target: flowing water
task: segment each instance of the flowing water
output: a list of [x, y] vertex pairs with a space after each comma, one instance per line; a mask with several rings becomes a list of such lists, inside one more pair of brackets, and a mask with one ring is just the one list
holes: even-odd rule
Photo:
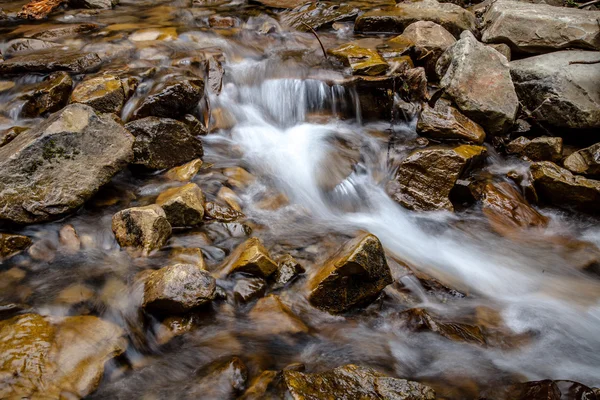
[[[576, 268], [585, 254], [567, 249], [557, 237], [583, 240], [600, 245], [600, 228], [591, 217], [549, 209], [541, 211], [552, 219], [548, 228], [528, 231], [517, 239], [494, 233], [477, 205], [459, 212], [412, 213], [389, 198], [384, 188], [402, 157], [419, 145], [413, 121], [363, 122], [355, 91], [333, 83], [341, 74], [323, 60], [314, 35], [282, 29], [266, 10], [237, 1], [189, 9], [187, 2], [123, 2], [117, 9], [91, 16], [75, 9], [58, 16], [52, 23], [94, 22], [103, 24], [99, 31], [63, 40], [65, 45], [80, 47], [120, 43], [140, 30], [177, 27], [178, 38], [136, 42], [137, 53], [119, 56], [103, 70], [138, 71], [153, 67], [160, 71], [187, 68], [189, 57], [222, 52], [225, 71], [222, 92], [209, 94], [209, 102], [198, 105], [199, 114], [218, 111], [225, 122], [204, 137], [205, 166], [194, 179], [211, 201], [228, 178], [223, 170], [240, 165], [257, 178], [234, 188], [247, 219], [246, 223], [210, 224], [194, 230], [175, 231], [168, 247], [145, 259], [132, 258], [117, 245], [109, 224], [114, 213], [129, 206], [151, 204], [159, 193], [173, 184], [159, 174], [143, 175], [125, 171], [75, 215], [58, 222], [24, 228], [19, 232], [34, 237], [42, 244], [37, 257], [22, 254], [4, 263], [3, 271], [16, 266], [27, 271], [25, 280], [1, 293], [4, 300], [23, 300], [42, 314], [53, 315], [92, 313], [111, 320], [128, 329], [131, 341], [128, 352], [112, 365], [94, 398], [186, 398], [187, 384], [200, 367], [215, 359], [230, 355], [242, 356], [253, 376], [265, 369], [280, 369], [293, 362], [305, 363], [309, 371], [319, 371], [349, 363], [375, 367], [390, 374], [428, 383], [447, 398], [474, 398], [480, 388], [519, 381], [545, 379], [572, 379], [594, 387], [600, 385], [600, 280]], [[210, 270], [215, 270], [233, 248], [247, 237], [250, 228], [275, 255], [289, 253], [301, 261], [310, 277], [344, 240], [362, 230], [375, 234], [384, 246], [396, 282], [385, 289], [385, 296], [368, 308], [335, 317], [311, 307], [306, 300], [306, 277], [276, 292], [311, 329], [306, 339], [290, 341], [277, 339], [272, 327], [254, 323], [246, 316], [252, 305], [238, 305], [232, 300], [214, 302], [211, 309], [193, 318], [194, 330], [163, 344], [158, 320], [139, 316], [140, 294], [135, 275], [145, 269], [167, 265], [175, 248], [200, 247]], [[454, 341], [433, 333], [407, 331], [398, 324], [398, 312], [411, 307], [423, 307], [447, 319], [482, 325], [491, 333], [486, 346]], [[57, 301], [58, 293], [77, 282], [84, 283], [95, 293], [89, 301], [75, 308]], [[500, 157], [491, 150], [484, 172], [496, 176], [527, 167], [521, 161]], [[73, 255], [60, 246], [57, 233], [66, 222], [75, 226], [84, 248]], [[207, 18], [214, 13], [240, 16], [240, 27], [218, 30], [206, 29]], [[342, 29], [319, 32], [326, 48], [352, 39], [351, 29]], [[430, 290], [406, 267], [437, 280], [456, 290]], [[125, 120], [154, 80], [147, 77], [121, 115]], [[10, 91], [1, 95], [3, 104], [13, 104], [12, 98], [37, 78], [25, 77]], [[2, 121], [3, 126], [34, 125], [36, 120]], [[235, 282], [221, 279], [218, 283], [230, 293]], [[259, 33], [264, 23], [275, 26], [269, 34]], [[31, 25], [28, 29], [46, 29], [48, 25]], [[7, 38], [14, 27], [3, 31]]]

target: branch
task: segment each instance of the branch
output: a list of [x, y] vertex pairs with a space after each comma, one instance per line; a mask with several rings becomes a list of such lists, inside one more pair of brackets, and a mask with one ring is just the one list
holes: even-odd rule
[[579, 5], [578, 8], [582, 8], [596, 4], [600, 4], [600, 0], [593, 0], [586, 3]]
[[[600, 60], [596, 60], [588, 61], [583, 60], [581, 61], [571, 61], [570, 60], [569, 65], [578, 64], [595, 64], [600, 63]], [[597, 1], [600, 3], [600, 0]]]
[[309, 29], [316, 38], [318, 41], [320, 45], [324, 55], [325, 59], [328, 59], [328, 57], [324, 46], [319, 37], [317, 33], [311, 26], [307, 24], [303, 21], [300, 22]]

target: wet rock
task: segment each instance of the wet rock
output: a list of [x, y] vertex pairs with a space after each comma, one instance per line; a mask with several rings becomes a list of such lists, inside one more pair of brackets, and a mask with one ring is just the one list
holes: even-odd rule
[[482, 40], [487, 43], [504, 43], [508, 45], [514, 50], [527, 53], [543, 53], [570, 48], [579, 48], [593, 50], [600, 50], [600, 40], [597, 21], [600, 17], [600, 11], [581, 10], [576, 8], [557, 7], [544, 4], [534, 4], [527, 2], [504, 0], [493, 2], [484, 16], [484, 23], [486, 27], [483, 33]]
[[326, 26], [338, 21], [353, 20], [359, 14], [359, 9], [345, 3], [337, 3], [322, 1], [317, 2], [307, 2], [291, 10], [284, 12], [280, 18], [282, 24], [294, 29], [301, 31], [310, 31], [310, 28], [317, 30], [321, 27]]
[[208, 272], [191, 264], [177, 264], [159, 269], [147, 277], [145, 281], [143, 307], [149, 311], [163, 313], [184, 313], [207, 303], [213, 300], [215, 296], [216, 281]]
[[91, 23], [86, 23], [82, 24], [61, 24], [48, 27], [49, 26], [44, 26], [43, 28], [28, 36], [36, 39], [53, 41], [54, 40], [58, 40], [83, 33], [88, 33], [98, 29], [99, 25]]
[[104, 75], [99, 77], [84, 80], [76, 86], [71, 96], [71, 102], [85, 104], [95, 109], [100, 112], [120, 114], [126, 99], [121, 80], [118, 77], [110, 75]]
[[485, 132], [482, 127], [462, 114], [448, 102], [443, 100], [438, 100], [433, 108], [425, 104], [419, 117], [417, 124], [417, 132], [423, 136], [434, 139], [461, 140], [478, 144], [482, 144], [485, 139]]
[[73, 74], [77, 74], [93, 72], [100, 68], [102, 61], [96, 53], [82, 53], [71, 50], [62, 50], [48, 49], [33, 53], [18, 55], [0, 63], [0, 75], [28, 73], [48, 73], [58, 71], [64, 71]]
[[592, 175], [600, 175], [600, 142], [593, 145], [575, 152], [568, 156], [564, 161], [564, 167], [575, 174]]
[[393, 181], [388, 184], [387, 191], [394, 200], [409, 209], [420, 211], [443, 210], [455, 210], [449, 199], [449, 195], [457, 180], [474, 164], [480, 161], [486, 153], [485, 147], [472, 145], [463, 145], [454, 148], [436, 147], [430, 147], [416, 150], [405, 159], [400, 166]]
[[299, 275], [304, 273], [305, 271], [304, 267], [298, 263], [296, 259], [291, 256], [292, 255], [287, 254], [278, 260], [278, 269], [275, 276], [275, 287], [284, 287], [293, 280]]
[[170, 237], [172, 229], [162, 208], [156, 205], [151, 205], [143, 207], [136, 207], [123, 210], [115, 214], [112, 219], [112, 229], [120, 246], [123, 247], [130, 247], [142, 250], [146, 254], [155, 249], [158, 249], [164, 245]]
[[465, 32], [461, 39], [445, 51], [436, 64], [436, 72], [440, 78], [440, 85], [464, 114], [482, 126], [488, 132], [494, 134], [502, 133], [513, 125], [518, 107], [518, 100], [511, 77], [508, 61], [497, 51], [480, 43], [470, 33]]
[[185, 115], [194, 109], [202, 98], [204, 93], [204, 83], [202, 79], [195, 78], [193, 79], [172, 79], [157, 86], [142, 102], [138, 108], [134, 111], [134, 119], [142, 118], [152, 116], [157, 117], [176, 118]]
[[213, 15], [209, 17], [209, 26], [212, 28], [221, 28], [226, 29], [235, 27], [239, 25], [239, 20], [236, 18], [228, 16]]
[[308, 285], [310, 292], [308, 299], [312, 305], [322, 310], [332, 313], [341, 313], [356, 307], [367, 305], [376, 298], [385, 287], [393, 282], [390, 270], [388, 266], [383, 248], [377, 237], [370, 234], [362, 234], [344, 245], [337, 253], [330, 258], [318, 272], [310, 280]]
[[254, 0], [263, 5], [268, 7], [285, 9], [290, 8], [294, 8], [302, 5], [308, 2], [305, 0]]
[[37, 39], [25, 38], [19, 38], [6, 43], [6, 47], [2, 54], [5, 56], [13, 56], [17, 54], [22, 53], [33, 52], [41, 50], [59, 46], [58, 44], [51, 42]]
[[172, 168], [199, 157], [203, 157], [203, 149], [202, 142], [191, 134], [186, 125], [176, 120], [165, 118], [148, 117], [125, 124], [125, 128], [131, 132], [135, 137], [135, 141], [133, 146], [134, 156], [133, 164], [142, 166], [149, 169], [159, 169]]
[[74, 254], [78, 252], [81, 248], [81, 241], [75, 229], [72, 225], [68, 224], [63, 226], [59, 232], [59, 242], [63, 250], [64, 251], [69, 254]]
[[222, 201], [230, 207], [235, 210], [241, 212], [242, 209], [239, 203], [241, 200], [233, 190], [225, 186], [222, 186], [217, 194], [217, 199]]
[[[16, 86], [16, 83], [14, 81], [6, 80], [0, 80], [0, 93], [2, 93], [8, 91], [12, 89]], [[1, 60], [1, 56], [0, 58]]]
[[0, 149], [0, 219], [6, 219], [19, 223], [28, 223], [39, 222], [55, 219], [76, 209], [94, 194], [132, 159], [132, 149], [133, 137], [120, 125], [108, 116], [96, 114], [92, 108], [84, 105], [69, 105], [37, 126], [22, 133], [15, 139]]
[[23, 95], [20, 99], [24, 102], [22, 107], [20, 116], [24, 118], [33, 118], [55, 112], [61, 110], [68, 102], [69, 97], [72, 88], [73, 82], [70, 76], [65, 72], [56, 72], [47, 77], [44, 81], [37, 85], [29, 92]]
[[241, 359], [237, 357], [223, 360], [218, 360], [199, 370], [197, 373], [198, 378], [193, 382], [186, 394], [186, 399], [207, 399], [212, 400], [231, 399], [235, 398], [246, 389], [246, 384], [248, 377], [248, 371], [246, 366]]
[[20, 11], [18, 12], [17, 17], [22, 19], [39, 20], [44, 19], [50, 14], [56, 10], [67, 1], [65, 0], [32, 0], [24, 5]]
[[259, 299], [248, 315], [254, 326], [260, 330], [271, 335], [292, 335], [305, 334], [309, 332], [309, 328], [302, 321], [291, 309], [284, 304], [278, 296], [274, 295], [270, 295], [263, 298]]
[[175, 167], [169, 170], [165, 175], [168, 179], [182, 182], [186, 182], [191, 180], [199, 171], [203, 164], [202, 159], [195, 159], [191, 161], [180, 166]]
[[233, 289], [234, 298], [240, 303], [246, 303], [252, 301], [265, 295], [267, 287], [267, 283], [264, 279], [255, 277], [253, 278], [245, 278], [243, 277], [236, 280], [236, 283]]
[[16, 126], [0, 131], [0, 147], [1, 147], [7, 144], [17, 137], [20, 133], [24, 132], [28, 129], [30, 128], [26, 127], [22, 127]]
[[28, 248], [32, 243], [31, 239], [27, 236], [14, 234], [4, 233], [0, 233], [0, 261], [14, 255]]
[[397, 74], [392, 76], [379, 76], [375, 77], [367, 76], [354, 76], [352, 79], [341, 82], [343, 86], [351, 90], [355, 90], [358, 96], [362, 117], [367, 120], [391, 120], [394, 101], [394, 89], [399, 87], [403, 83]]
[[546, 137], [544, 136], [531, 139], [520, 137], [512, 141], [507, 145], [506, 149], [509, 154], [517, 154], [528, 158], [533, 161], [549, 161], [558, 162], [562, 157], [562, 138], [556, 137]]
[[259, 400], [283, 398], [282, 393], [271, 393], [275, 386], [281, 381], [282, 375], [280, 372], [271, 370], [264, 371], [251, 382], [248, 388], [240, 398], [240, 400]]
[[600, 181], [589, 179], [578, 175], [574, 175], [569, 171], [551, 162], [544, 161], [540, 162], [536, 162], [531, 165], [531, 172], [535, 190], [541, 201], [555, 205], [559, 207], [575, 208], [585, 212], [596, 213], [600, 212]]
[[596, 78], [600, 73], [600, 63], [592, 64], [582, 64], [577, 61], [591, 62], [600, 60], [599, 52], [583, 51], [561, 51], [510, 62], [510, 71], [519, 99], [537, 121], [544, 122], [557, 127], [579, 129], [592, 129], [600, 127], [600, 80]]
[[221, 275], [227, 276], [237, 272], [243, 272], [263, 278], [267, 278], [277, 271], [278, 266], [271, 258], [267, 250], [262, 243], [260, 239], [253, 237], [247, 240], [236, 248], [222, 268]]
[[70, 0], [70, 5], [74, 7], [82, 8], [95, 9], [111, 9], [119, 3], [119, 0]]
[[243, 168], [239, 167], [230, 167], [223, 170], [223, 174], [228, 178], [227, 181], [228, 184], [236, 188], [243, 189], [247, 187], [251, 184], [256, 181], [256, 177]]
[[56, 301], [61, 304], [71, 306], [83, 303], [88, 301], [92, 299], [94, 295], [94, 291], [90, 287], [80, 283], [78, 283], [69, 286], [59, 292], [56, 298]]
[[191, 114], [187, 114], [182, 117], [181, 121], [187, 125], [191, 132], [195, 136], [204, 136], [208, 134], [208, 130], [200, 120]]
[[125, 351], [127, 343], [122, 328], [93, 316], [69, 317], [55, 320], [35, 314], [25, 314], [0, 322], [0, 398], [83, 398], [95, 390], [102, 378], [105, 362]]
[[585, 400], [594, 400], [598, 397], [594, 393], [593, 389], [579, 383], [573, 381], [559, 380], [555, 381], [549, 380], [544, 380], [540, 381], [533, 381], [506, 386], [497, 388], [489, 389], [481, 393], [479, 397], [480, 400]]
[[391, 7], [381, 10], [368, 11], [356, 19], [354, 31], [367, 33], [372, 32], [397, 33], [401, 33], [410, 25], [419, 21], [429, 21], [440, 25], [456, 37], [466, 30], [473, 32], [477, 32], [477, 26], [475, 16], [470, 12], [457, 5], [450, 3], [440, 3], [435, 0], [423, 0], [423, 1], [399, 3], [395, 7]]
[[387, 71], [389, 67], [387, 63], [379, 54], [376, 50], [369, 49], [357, 46], [357, 45], [350, 43], [337, 48], [331, 51], [332, 54], [342, 59], [352, 69], [352, 73], [356, 75], [366, 75], [371, 76], [382, 75]]
[[214, 220], [220, 222], [234, 222], [244, 218], [245, 216], [244, 214], [228, 206], [221, 205], [217, 203], [213, 202], [206, 202], [204, 205], [205, 214], [205, 218], [210, 220]]
[[386, 399], [409, 400], [435, 400], [435, 392], [429, 387], [416, 382], [386, 376], [375, 370], [350, 364], [326, 372], [309, 374], [295, 371], [283, 371], [285, 383], [293, 399], [297, 400], [306, 399]]
[[204, 210], [203, 206], [204, 200], [204, 196], [200, 188], [195, 183], [190, 183], [183, 186], [168, 189], [160, 194], [156, 200], [156, 204], [162, 207], [165, 212], [170, 224], [174, 227], [181, 227], [198, 225], [203, 222]]

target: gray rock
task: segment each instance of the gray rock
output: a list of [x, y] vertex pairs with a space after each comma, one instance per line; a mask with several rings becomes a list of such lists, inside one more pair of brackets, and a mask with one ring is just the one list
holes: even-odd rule
[[558, 162], [562, 157], [563, 142], [562, 138], [556, 137], [538, 137], [530, 140], [530, 139], [523, 137], [519, 137], [508, 144], [506, 149], [508, 153], [517, 154], [528, 158], [533, 161], [549, 161]]
[[557, 7], [543, 4], [534, 4], [520, 1], [500, 0], [492, 3], [484, 17], [486, 28], [483, 33], [482, 40], [487, 43], [504, 43], [510, 46], [513, 50], [528, 53], [543, 53], [570, 48], [579, 48], [593, 50], [600, 50], [600, 37], [598, 33], [599, 27], [597, 21], [600, 17], [600, 11], [581, 10], [576, 8]]
[[23, 103], [21, 110], [20, 116], [24, 118], [34, 118], [58, 111], [64, 107], [67, 103], [72, 89], [73, 82], [70, 76], [65, 72], [56, 72], [47, 77], [44, 81], [36, 85], [29, 91], [19, 98]]
[[575, 152], [568, 156], [564, 161], [564, 167], [576, 174], [593, 175], [600, 175], [600, 142], [593, 145]]
[[512, 80], [507, 59], [495, 50], [480, 43], [470, 33], [465, 32], [459, 41], [447, 49], [439, 59], [436, 66], [436, 72], [441, 79], [440, 85], [465, 115], [485, 128], [488, 133], [495, 134], [503, 132], [513, 125], [518, 107], [518, 100]]
[[57, 71], [63, 71], [74, 74], [86, 73], [95, 71], [100, 68], [102, 62], [96, 53], [82, 53], [71, 50], [63, 50], [47, 49], [28, 54], [18, 55], [0, 63], [0, 75], [27, 73], [47, 73]]
[[119, 4], [119, 0], [71, 0], [70, 4], [75, 7], [93, 9], [111, 9], [118, 4]]
[[55, 219], [74, 210], [79, 207], [133, 159], [132, 147], [134, 138], [120, 125], [108, 116], [99, 115], [90, 107], [83, 105], [69, 105], [37, 126], [22, 133], [9, 143], [0, 148], [0, 218], [20, 223], [32, 223]]
[[145, 254], [149, 253], [153, 250], [158, 249], [166, 243], [172, 232], [171, 226], [166, 218], [164, 210], [159, 205], [151, 205], [143, 207], [135, 207], [123, 210], [115, 214], [112, 219], [112, 229], [118, 242], [121, 247], [130, 248], [140, 250]]
[[556, 127], [578, 129], [592, 129], [600, 127], [600, 63], [591, 64], [571, 63], [581, 61], [587, 62], [600, 61], [600, 52], [584, 51], [561, 51], [549, 54], [532, 57], [516, 61], [510, 62], [510, 72], [519, 98], [523, 104], [539, 122], [545, 122]]
[[120, 114], [125, 101], [125, 95], [122, 83], [118, 77], [110, 75], [103, 75], [98, 77], [87, 79], [78, 84], [71, 95], [71, 103], [80, 103], [88, 105], [100, 112], [107, 113], [113, 113]]
[[42, 40], [27, 38], [21, 38], [15, 39], [7, 43], [5, 48], [2, 54], [7, 57], [15, 55], [21, 53], [33, 52], [54, 47], [60, 46], [59, 44]]
[[198, 225], [203, 222], [204, 210], [203, 206], [204, 202], [204, 196], [200, 188], [194, 183], [190, 183], [185, 185], [168, 189], [160, 194], [155, 202], [163, 208], [171, 225], [175, 227], [182, 227]]
[[153, 90], [150, 95], [145, 98], [134, 113], [134, 118], [142, 118], [150, 116], [170, 118], [178, 118], [188, 113], [194, 109], [202, 98], [204, 94], [204, 80], [197, 78], [193, 79], [172, 79], [158, 85]]

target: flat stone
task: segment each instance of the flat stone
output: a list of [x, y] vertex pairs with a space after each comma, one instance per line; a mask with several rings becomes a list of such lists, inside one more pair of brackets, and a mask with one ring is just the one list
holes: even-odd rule
[[22, 107], [20, 116], [24, 118], [34, 118], [58, 111], [67, 105], [72, 88], [73, 82], [70, 76], [65, 72], [55, 72], [50, 75], [43, 81], [39, 84], [35, 85], [31, 90], [20, 97], [20, 100], [24, 102]]
[[243, 272], [263, 278], [267, 278], [277, 271], [278, 266], [271, 258], [267, 250], [258, 238], [252, 237], [241, 244], [234, 250], [229, 258], [225, 263], [221, 270], [221, 276], [227, 276], [237, 272]]
[[64, 71], [73, 74], [77, 74], [93, 72], [99, 69], [101, 65], [101, 60], [96, 53], [82, 53], [71, 50], [62, 50], [48, 49], [28, 54], [18, 55], [0, 63], [0, 75], [18, 74], [27, 73], [48, 73], [58, 71]]
[[382, 58], [376, 50], [360, 47], [351, 43], [349, 44], [343, 45], [331, 51], [331, 53], [344, 61], [352, 69], [352, 73], [356, 75], [366, 75], [371, 76], [382, 75], [388, 70], [389, 66], [387, 62]]
[[112, 219], [112, 229], [118, 242], [121, 247], [129, 247], [141, 250], [144, 254], [148, 254], [152, 250], [158, 249], [164, 245], [170, 237], [172, 229], [162, 208], [157, 205], [150, 205], [143, 207], [136, 207], [123, 210], [115, 214]]
[[111, 75], [104, 75], [84, 80], [75, 87], [70, 99], [72, 103], [79, 103], [88, 105], [100, 112], [120, 114], [126, 99], [123, 87], [122, 82], [118, 77]]
[[33, 52], [41, 50], [60, 46], [59, 44], [47, 41], [37, 39], [27, 38], [20, 38], [9, 41], [10, 42], [6, 43], [6, 47], [2, 54], [6, 57], [13, 56], [18, 54], [23, 53]]
[[182, 227], [198, 225], [203, 222], [204, 210], [204, 196], [200, 188], [194, 183], [190, 183], [185, 185], [168, 189], [160, 194], [156, 200], [156, 204], [162, 207], [165, 212], [170, 224], [174, 227]]
[[451, 140], [460, 140], [470, 142], [477, 144], [482, 144], [485, 139], [485, 132], [482, 127], [462, 114], [448, 102], [440, 99], [436, 103], [434, 109], [425, 104], [419, 117], [417, 124], [417, 132], [422, 136], [434, 139]]
[[445, 321], [438, 317], [433, 315], [426, 310], [421, 308], [413, 308], [400, 313], [399, 318], [402, 322], [403, 327], [410, 330], [417, 331], [427, 330], [440, 335], [454, 341], [471, 343], [483, 346], [486, 346], [486, 341], [481, 330], [478, 326], [461, 323], [451, 322]]
[[133, 114], [136, 119], [152, 116], [157, 117], [176, 118], [185, 115], [197, 107], [204, 94], [204, 81], [198, 78], [190, 79], [177, 79], [173, 78], [165, 82], [158, 84], [146, 98], [140, 104]]
[[563, 142], [562, 138], [556, 137], [544, 137], [546, 136], [529, 139], [525, 137], [520, 137], [512, 141], [507, 145], [506, 149], [509, 154], [517, 154], [528, 158], [533, 161], [550, 161], [557, 162], [561, 160], [562, 156]]
[[600, 142], [593, 145], [575, 152], [568, 156], [564, 161], [564, 167], [575, 174], [592, 175], [600, 175]]

